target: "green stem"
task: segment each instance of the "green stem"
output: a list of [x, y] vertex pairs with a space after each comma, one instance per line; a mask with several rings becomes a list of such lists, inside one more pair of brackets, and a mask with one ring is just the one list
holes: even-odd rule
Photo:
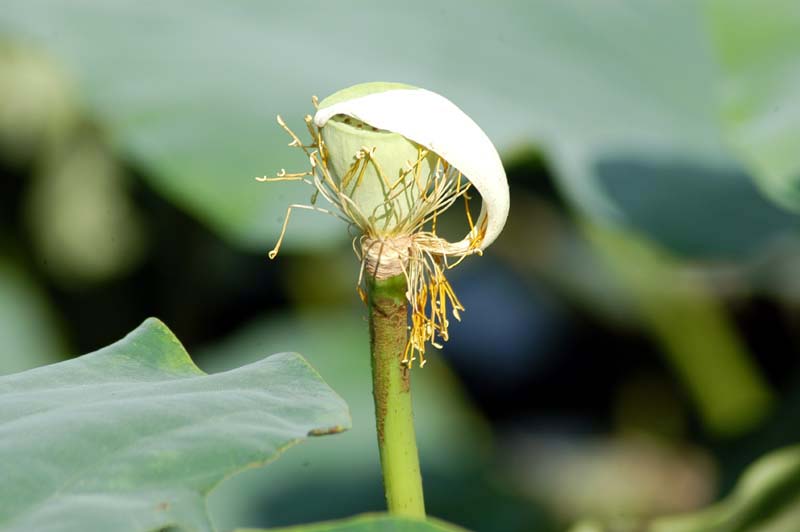
[[389, 513], [415, 517], [424, 517], [425, 513], [419, 462], [413, 420], [409, 368], [401, 363], [407, 343], [407, 323], [406, 280], [402, 274], [385, 280], [376, 280], [369, 286], [369, 299], [373, 386], [378, 440], [385, 492]]

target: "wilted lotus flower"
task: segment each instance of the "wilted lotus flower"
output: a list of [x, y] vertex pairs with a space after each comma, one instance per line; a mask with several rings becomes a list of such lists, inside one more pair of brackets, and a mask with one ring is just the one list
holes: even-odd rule
[[[412, 327], [403, 362], [410, 365], [419, 353], [420, 367], [425, 363], [424, 350], [427, 343], [440, 347], [435, 338], [448, 339], [447, 305], [457, 319], [462, 308], [444, 273], [469, 254], [479, 254], [496, 239], [505, 224], [509, 207], [509, 193], [505, 173], [497, 151], [478, 125], [450, 101], [435, 93], [403, 84], [375, 82], [357, 85], [340, 91], [319, 102], [314, 99], [317, 111], [314, 117], [306, 116], [305, 121], [313, 139], [305, 145], [278, 116], [278, 123], [293, 137], [290, 145], [304, 149], [312, 166], [308, 172], [290, 175], [283, 170], [274, 178], [257, 178], [261, 181], [303, 180], [316, 188], [310, 205], [293, 205], [289, 208], [278, 243], [268, 255], [273, 259], [279, 250], [292, 208], [311, 209], [335, 215], [358, 228], [361, 235], [354, 240], [354, 248], [362, 263], [358, 291], [365, 300], [362, 284], [364, 273], [379, 280], [402, 274], [408, 282], [406, 296], [412, 309]], [[461, 241], [449, 242], [436, 234], [437, 217], [461, 198], [465, 201], [467, 216], [467, 234]], [[469, 213], [467, 192], [473, 186], [482, 196], [482, 207], [479, 217], [473, 221]], [[319, 194], [333, 207], [326, 209], [315, 206]]]

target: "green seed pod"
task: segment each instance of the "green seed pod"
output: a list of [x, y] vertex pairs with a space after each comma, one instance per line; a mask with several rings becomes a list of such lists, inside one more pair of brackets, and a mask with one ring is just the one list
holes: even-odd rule
[[[419, 208], [420, 212], [439, 212], [448, 206], [431, 200], [428, 183], [447, 181], [453, 177], [452, 170], [457, 171], [456, 181], [462, 174], [480, 194], [482, 201], [481, 213], [464, 239], [440, 247], [440, 253], [461, 254], [483, 250], [496, 239], [505, 224], [509, 205], [509, 191], [502, 163], [491, 141], [475, 122], [449, 100], [433, 92], [400, 83], [373, 82], [356, 85], [337, 92], [321, 101], [312, 123], [319, 129], [328, 152], [328, 166], [348, 187], [354, 184], [342, 173], [353, 167], [355, 152], [362, 148], [373, 151], [376, 173], [370, 173], [370, 184], [364, 185], [365, 178], [353, 190], [346, 187], [345, 193], [353, 193], [362, 216], [369, 217], [374, 214], [365, 210], [378, 208], [388, 198], [384, 194], [387, 179], [406, 177], [398, 188], [412, 194], [400, 201], [392, 195], [388, 209], [396, 211], [401, 219], [403, 213]], [[415, 162], [419, 150], [427, 150], [427, 159], [421, 166], [427, 170], [419, 173], [426, 177], [435, 176], [433, 180], [415, 183], [412, 176], [401, 172]], [[393, 234], [390, 226], [384, 231], [370, 223], [371, 233]], [[397, 234], [409, 227], [398, 227]], [[381, 168], [386, 180], [376, 171]]]
[[372, 225], [381, 234], [392, 234], [397, 222], [405, 217], [420, 198], [421, 191], [415, 184], [415, 177], [426, 176], [435, 170], [436, 155], [401, 135], [373, 127], [355, 118], [344, 115], [335, 115], [320, 129], [325, 148], [327, 167], [337, 185], [353, 202], [365, 218], [374, 220]]

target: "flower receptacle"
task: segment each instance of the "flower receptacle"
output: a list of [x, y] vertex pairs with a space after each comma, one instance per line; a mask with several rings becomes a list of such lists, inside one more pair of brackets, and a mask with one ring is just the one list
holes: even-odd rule
[[437, 156], [399, 134], [379, 129], [351, 117], [339, 115], [329, 120], [320, 130], [324, 144], [328, 168], [341, 191], [348, 196], [366, 218], [373, 220], [371, 226], [378, 235], [391, 235], [398, 221], [404, 219], [426, 192], [419, 186], [415, 186], [414, 180], [421, 184], [435, 168]]

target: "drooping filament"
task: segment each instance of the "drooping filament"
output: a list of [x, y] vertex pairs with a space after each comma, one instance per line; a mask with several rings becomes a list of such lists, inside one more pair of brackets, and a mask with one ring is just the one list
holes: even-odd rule
[[[426, 345], [442, 348], [439, 340], [448, 341], [448, 308], [457, 321], [464, 309], [444, 274], [468, 255], [481, 252], [479, 246], [485, 228], [474, 227], [469, 207], [471, 185], [459, 172], [440, 157], [430, 171], [423, 172], [421, 163], [430, 152], [419, 146], [417, 161], [408, 161], [407, 168], [399, 170], [399, 178], [391, 180], [375, 158], [376, 146], [363, 146], [354, 154], [353, 163], [337, 182], [329, 168], [327, 152], [320, 129], [314, 126], [311, 115], [304, 118], [311, 137], [311, 143], [304, 144], [279, 116], [278, 122], [291, 138], [290, 146], [304, 150], [311, 166], [307, 172], [288, 173], [283, 169], [274, 177], [256, 177], [259, 182], [290, 181], [303, 181], [314, 188], [309, 205], [293, 204], [288, 207], [280, 235], [275, 247], [268, 254], [272, 260], [278, 255], [293, 208], [313, 210], [334, 216], [357, 229], [360, 235], [353, 239], [353, 248], [361, 263], [357, 291], [366, 304], [365, 276], [384, 278], [402, 273], [407, 283], [406, 296], [411, 309], [409, 338], [402, 362], [409, 366], [418, 358], [420, 367], [424, 366]], [[464, 201], [470, 237], [467, 243], [453, 244], [437, 235], [437, 218], [460, 198]], [[370, 212], [363, 212], [350, 196], [362, 182], [370, 164], [383, 182], [384, 199]], [[318, 207], [317, 202], [319, 195], [325, 199], [331, 208]]]

